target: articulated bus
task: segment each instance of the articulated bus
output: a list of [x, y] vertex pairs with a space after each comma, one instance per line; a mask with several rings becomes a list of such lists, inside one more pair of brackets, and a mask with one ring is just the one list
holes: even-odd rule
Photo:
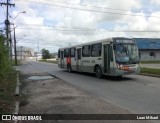
[[95, 73], [95, 75], [99, 78], [103, 75], [115, 76], [119, 76], [120, 77], [124, 75], [133, 74], [137, 74], [140, 72], [139, 61], [139, 54], [137, 46], [135, 40], [130, 38], [116, 37], [111, 37], [113, 38], [109, 38], [101, 40], [91, 42], [72, 46], [65, 47], [58, 50], [58, 64], [59, 68], [66, 69], [70, 72], [75, 71], [82, 72]]

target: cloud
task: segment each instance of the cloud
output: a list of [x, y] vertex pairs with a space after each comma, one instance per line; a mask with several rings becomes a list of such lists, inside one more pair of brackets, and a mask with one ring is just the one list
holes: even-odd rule
[[158, 0], [151, 0], [151, 3], [156, 5], [160, 5], [160, 1]]
[[[131, 37], [159, 37], [159, 33], [125, 32], [120, 32], [120, 30], [133, 30], [137, 31], [152, 30], [160, 30], [159, 23], [159, 18], [151, 17], [145, 17], [147, 13], [144, 13], [143, 7], [142, 0], [65, 0], [57, 2], [50, 1], [46, 0], [40, 0], [36, 2], [30, 2], [30, 0], [25, 2], [17, 0], [16, 3], [16, 8], [10, 13], [14, 18], [18, 13], [22, 11], [26, 11], [26, 14], [20, 14], [14, 21], [18, 26], [16, 30], [16, 34], [17, 38], [24, 36], [22, 35], [27, 35], [23, 39], [18, 42], [18, 45], [24, 45], [35, 48], [37, 51], [37, 42], [39, 42], [40, 49], [44, 48], [48, 49], [52, 52], [56, 52], [59, 47], [87, 42], [115, 36], [119, 37], [121, 36], [126, 37], [124, 36]], [[151, 14], [147, 14], [147, 16], [158, 16], [159, 12], [154, 10]], [[107, 28], [114, 31], [106, 31]], [[140, 16], [129, 16], [135, 14]], [[28, 41], [33, 43], [24, 43]], [[116, 12], [118, 14], [112, 14]], [[65, 4], [70, 3], [72, 4]]]

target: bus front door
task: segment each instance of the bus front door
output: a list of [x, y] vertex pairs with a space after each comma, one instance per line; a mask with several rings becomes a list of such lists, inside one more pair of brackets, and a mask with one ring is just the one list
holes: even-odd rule
[[60, 51], [60, 67], [63, 68], [64, 68], [64, 52], [62, 51]]
[[109, 51], [110, 45], [108, 44], [106, 45], [104, 45], [104, 73], [109, 73], [110, 71], [110, 64]]
[[77, 58], [76, 62], [77, 60], [76, 65], [77, 71], [80, 71], [81, 59], [81, 48], [77, 49], [77, 55], [76, 55], [77, 57], [76, 60]]

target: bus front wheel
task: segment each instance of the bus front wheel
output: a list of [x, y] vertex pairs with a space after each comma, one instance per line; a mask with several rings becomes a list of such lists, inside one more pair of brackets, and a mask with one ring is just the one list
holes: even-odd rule
[[96, 72], [96, 76], [97, 78], [101, 78], [102, 76], [102, 71], [100, 67], [98, 66], [97, 65], [95, 72]]

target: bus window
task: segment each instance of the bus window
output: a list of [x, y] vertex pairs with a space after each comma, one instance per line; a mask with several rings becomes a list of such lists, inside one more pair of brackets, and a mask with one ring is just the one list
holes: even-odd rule
[[81, 59], [81, 49], [77, 49], [77, 53], [78, 59]]
[[102, 48], [102, 44], [98, 43], [99, 44], [93, 44], [92, 47], [91, 56], [94, 57], [100, 57], [101, 55]]
[[64, 52], [62, 51], [60, 51], [61, 57], [62, 60], [64, 57], [63, 53], [64, 55]]
[[60, 50], [58, 50], [58, 58], [60, 58]]
[[70, 56], [73, 57], [75, 57], [75, 48], [71, 48], [70, 50], [71, 52]]
[[69, 49], [65, 49], [64, 52], [64, 58], [69, 57]]
[[85, 57], [90, 57], [91, 53], [91, 46], [89, 45], [85, 45], [87, 46], [83, 46], [82, 49], [82, 56]]

